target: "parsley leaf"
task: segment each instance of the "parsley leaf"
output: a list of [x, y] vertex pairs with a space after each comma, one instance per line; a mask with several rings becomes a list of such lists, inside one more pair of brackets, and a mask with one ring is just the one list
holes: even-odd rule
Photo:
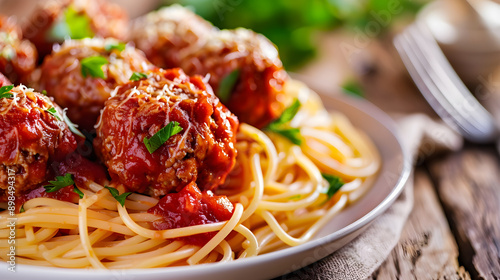
[[67, 125], [70, 130], [70, 131], [79, 136], [83, 138], [85, 138], [85, 134], [84, 136], [77, 128], [77, 125], [76, 125], [73, 123], [71, 121], [64, 112], [63, 114], [63, 119], [64, 121]]
[[285, 109], [280, 117], [269, 124], [267, 127], [268, 130], [277, 133], [290, 140], [293, 144], [301, 146], [303, 139], [300, 133], [300, 128], [292, 128], [285, 125], [292, 120], [295, 116], [300, 108], [301, 104], [297, 98], [290, 106]]
[[84, 193], [75, 186], [74, 185], [73, 192], [74, 192], [78, 194], [80, 199], [82, 199], [84, 197]]
[[73, 178], [73, 174], [67, 173], [63, 176], [56, 176], [55, 181], [49, 181], [50, 185], [44, 186], [45, 189], [47, 193], [49, 193], [57, 191], [63, 188], [74, 184]]
[[220, 83], [218, 93], [217, 95], [222, 102], [227, 102], [229, 99], [232, 91], [240, 75], [240, 71], [241, 70], [238, 69], [234, 70], [226, 76], [224, 77]]
[[65, 21], [67, 28], [69, 32], [70, 38], [75, 39], [81, 39], [89, 37], [94, 37], [94, 33], [92, 30], [89, 17], [84, 14], [80, 14], [71, 6], [69, 6], [64, 13]]
[[101, 56], [92, 56], [83, 59], [80, 61], [81, 65], [81, 72], [83, 77], [91, 76], [95, 78], [101, 78], [105, 80], [106, 76], [102, 68], [101, 67], [109, 63], [107, 59]]
[[155, 151], [162, 145], [172, 136], [182, 131], [182, 127], [180, 127], [178, 122], [172, 121], [171, 122], [161, 129], [151, 137], [150, 138], [144, 137], [143, 141], [146, 147], [150, 154], [151, 154]]
[[19, 213], [21, 213], [25, 212], [24, 205], [24, 203], [20, 208]]
[[120, 195], [119, 194], [118, 190], [112, 187], [105, 186], [106, 189], [108, 189], [112, 196], [119, 202], [121, 206], [124, 206], [125, 200], [132, 192], [127, 192]]
[[105, 45], [104, 49], [109, 52], [115, 49], [119, 51], [119, 52], [123, 51], [126, 47], [126, 44], [121, 42], [116, 42], [118, 43], [109, 43]]
[[60, 121], [61, 121], [61, 119], [58, 112], [57, 111], [54, 107], [51, 107], [51, 108], [44, 110], [56, 118]]
[[14, 85], [9, 85], [5, 86], [2, 86], [0, 89], [0, 98], [9, 98], [13, 96], [14, 95], [9, 92], [14, 88]]
[[46, 90], [42, 90], [42, 92], [41, 93], [46, 96], [47, 96], [47, 91]]
[[138, 81], [144, 79], [148, 77], [147, 74], [138, 72], [134, 72], [131, 76], [129, 80], [132, 81]]
[[298, 200], [302, 198], [302, 195], [299, 194], [289, 197], [290, 200]]
[[341, 178], [337, 176], [328, 174], [322, 173], [323, 178], [326, 179], [329, 184], [328, 191], [327, 189], [326, 193], [328, 196], [328, 200], [332, 198], [336, 192], [340, 190], [341, 187], [345, 184]]

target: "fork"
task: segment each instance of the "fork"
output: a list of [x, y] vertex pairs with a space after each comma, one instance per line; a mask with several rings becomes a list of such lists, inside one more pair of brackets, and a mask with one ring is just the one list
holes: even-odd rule
[[494, 141], [498, 135], [498, 129], [492, 116], [478, 101], [468, 89], [452, 67], [425, 23], [417, 21], [408, 27], [400, 34], [395, 37], [394, 44], [404, 64], [413, 80], [427, 101], [440, 117], [450, 126], [456, 130], [471, 142], [482, 143], [488, 143]]

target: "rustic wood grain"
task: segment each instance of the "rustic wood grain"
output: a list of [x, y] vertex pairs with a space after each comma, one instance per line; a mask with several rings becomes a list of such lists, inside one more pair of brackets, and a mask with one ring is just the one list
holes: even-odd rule
[[439, 196], [459, 247], [460, 261], [469, 272], [474, 279], [500, 279], [500, 167], [498, 155], [493, 147], [484, 148], [470, 147], [464, 150], [436, 161], [430, 164], [430, 170], [438, 191]]
[[371, 280], [382, 279], [470, 279], [470, 277], [463, 267], [459, 267], [457, 259], [458, 255], [458, 250], [449, 228], [445, 217], [428, 176], [423, 170], [417, 170], [415, 177], [415, 195], [414, 208], [404, 229], [399, 243], [381, 267], [372, 275]]

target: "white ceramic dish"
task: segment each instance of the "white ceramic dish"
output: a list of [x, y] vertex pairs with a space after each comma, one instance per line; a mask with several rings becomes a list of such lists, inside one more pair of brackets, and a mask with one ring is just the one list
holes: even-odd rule
[[387, 115], [373, 105], [364, 100], [345, 97], [322, 95], [325, 106], [329, 109], [342, 112], [359, 128], [369, 135], [379, 149], [383, 163], [382, 168], [374, 185], [366, 195], [354, 204], [344, 210], [327, 224], [312, 241], [302, 245], [255, 257], [223, 264], [210, 264], [204, 265], [167, 268], [119, 270], [82, 270], [40, 267], [25, 265], [18, 265], [15, 272], [8, 271], [6, 263], [0, 262], [0, 280], [29, 280], [33, 279], [68, 280], [115, 280], [202, 279], [236, 279], [240, 280], [251, 279], [268, 279], [288, 273], [310, 264], [332, 253], [352, 240], [364, 230], [374, 219], [385, 211], [400, 194], [405, 184], [411, 169], [410, 160], [403, 148], [397, 136], [397, 131], [394, 123]]

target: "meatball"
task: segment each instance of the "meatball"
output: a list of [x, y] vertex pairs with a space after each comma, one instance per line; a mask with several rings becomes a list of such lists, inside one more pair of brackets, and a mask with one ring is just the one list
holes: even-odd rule
[[1, 72], [0, 74], [0, 87], [7, 85], [11, 85], [11, 83]]
[[25, 82], [27, 78], [36, 67], [37, 57], [37, 52], [34, 46], [27, 40], [23, 40], [21, 28], [17, 25], [14, 18], [10, 17], [5, 17], [0, 15], [0, 72], [7, 76], [11, 81], [17, 84], [20, 83]]
[[19, 86], [10, 90], [11, 97], [0, 98], [0, 201], [4, 200], [12, 177], [15, 177], [15, 196], [19, 195], [34, 188], [39, 184], [47, 180], [52, 171], [50, 167], [52, 163], [62, 161], [77, 148], [76, 139], [64, 121], [61, 120], [64, 112], [47, 97], [24, 86]]
[[[94, 146], [97, 155], [108, 168], [111, 178], [120, 182], [130, 190], [148, 194], [157, 197], [173, 191], [178, 191], [191, 182], [196, 182], [200, 190], [211, 190], [222, 184], [235, 162], [236, 153], [235, 142], [238, 120], [219, 100], [200, 76], [189, 77], [180, 69], [163, 70], [159, 69], [150, 73], [147, 79], [131, 82], [118, 88], [116, 95], [107, 101], [99, 119]], [[170, 137], [155, 151], [150, 154], [143, 140], [151, 137], [172, 122], [177, 122], [183, 130]]]
[[52, 47], [54, 43], [60, 43], [69, 38], [76, 39], [82, 39], [86, 37], [99, 37], [106, 38], [111, 37], [121, 40], [125, 40], [126, 36], [128, 21], [128, 17], [123, 9], [117, 5], [101, 0], [52, 0], [50, 1], [43, 1], [31, 16], [30, 20], [24, 29], [25, 37], [33, 42], [42, 58], [51, 53]]
[[[90, 131], [96, 123], [100, 111], [104, 106], [104, 102], [109, 98], [111, 93], [118, 85], [127, 83], [134, 72], [145, 72], [154, 66], [144, 57], [142, 52], [130, 46], [126, 46], [123, 50], [110, 47], [119, 45], [115, 39], [87, 39], [80, 40], [68, 40], [60, 48], [56, 48], [51, 56], [47, 56], [41, 68], [41, 75], [39, 81], [40, 90], [46, 90], [49, 96], [53, 97], [60, 106], [68, 108], [68, 117], [86, 131]], [[104, 58], [109, 62], [102, 66], [97, 66], [97, 69], [103, 69], [104, 79], [98, 76], [88, 75], [84, 76], [82, 72], [82, 60], [97, 56]]]
[[[217, 94], [222, 98], [229, 109], [238, 116], [239, 120], [260, 128], [265, 126], [274, 119], [279, 117], [284, 109], [284, 97], [283, 86], [287, 78], [287, 74], [283, 68], [276, 47], [264, 36], [242, 28], [234, 30], [223, 30], [218, 32], [202, 47], [182, 59], [180, 67], [190, 75], [198, 74], [203, 75], [210, 74], [209, 83]], [[223, 79], [236, 70], [239, 75], [228, 97], [220, 96], [220, 86]]]
[[195, 14], [190, 10], [178, 5], [173, 5], [150, 13], [135, 20], [132, 25], [129, 39], [135, 42], [137, 48], [142, 50], [150, 61], [157, 66], [165, 69], [170, 68], [179, 67], [183, 56], [187, 55], [193, 49], [198, 48], [204, 44], [212, 34], [218, 30], [211, 24]]

